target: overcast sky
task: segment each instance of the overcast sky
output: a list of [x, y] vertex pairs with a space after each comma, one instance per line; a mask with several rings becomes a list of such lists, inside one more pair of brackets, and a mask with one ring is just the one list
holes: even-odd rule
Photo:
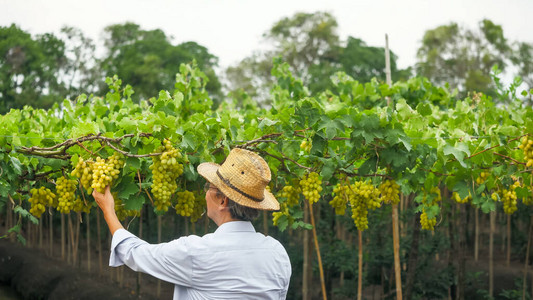
[[328, 11], [338, 20], [338, 34], [344, 40], [349, 36], [360, 38], [370, 46], [384, 46], [384, 34], [388, 33], [390, 47], [399, 57], [398, 63], [401, 68], [415, 64], [416, 51], [425, 30], [454, 21], [465, 27], [475, 28], [484, 17], [502, 26], [508, 39], [533, 42], [533, 0], [329, 0], [325, 1], [307, 0], [193, 0], [189, 1], [173, 0], [93, 0], [89, 1], [71, 0], [0, 0], [0, 26], [6, 26], [15, 23], [30, 33], [57, 32], [64, 25], [78, 27], [87, 35], [96, 40], [100, 39], [104, 26], [129, 21], [137, 23], [144, 29], [162, 29], [168, 35], [174, 37], [175, 44], [187, 41], [194, 41], [208, 48], [211, 53], [219, 57], [219, 65], [223, 68], [235, 63], [262, 47], [262, 34], [281, 18], [300, 12]]

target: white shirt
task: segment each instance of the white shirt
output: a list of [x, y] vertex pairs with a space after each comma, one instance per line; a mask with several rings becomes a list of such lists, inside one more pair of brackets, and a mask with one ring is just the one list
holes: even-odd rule
[[133, 270], [146, 273], [165, 281], [175, 284], [174, 299], [286, 299], [291, 273], [290, 261], [284, 247], [276, 240], [256, 232], [251, 222], [233, 221], [222, 224], [213, 234], [207, 234], [202, 237], [193, 235], [177, 239], [167, 243], [155, 244], [149, 244], [124, 229], [119, 229], [113, 234], [109, 266], [119, 266], [125, 264]]

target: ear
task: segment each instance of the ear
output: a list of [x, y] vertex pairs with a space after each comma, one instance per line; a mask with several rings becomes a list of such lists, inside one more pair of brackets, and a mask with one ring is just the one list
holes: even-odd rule
[[220, 206], [223, 208], [227, 207], [228, 203], [228, 198], [226, 197], [222, 197], [220, 201]]

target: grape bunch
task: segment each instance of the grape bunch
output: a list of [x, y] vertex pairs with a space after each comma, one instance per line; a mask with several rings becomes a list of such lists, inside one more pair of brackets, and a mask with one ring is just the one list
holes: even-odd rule
[[156, 210], [160, 212], [166, 212], [171, 205], [170, 199], [177, 187], [176, 179], [183, 173], [183, 165], [178, 162], [182, 159], [182, 155], [179, 150], [174, 148], [169, 140], [165, 139], [164, 141], [164, 145], [159, 147], [156, 151], [162, 153], [161, 155], [152, 157], [153, 164], [150, 166], [153, 176], [153, 181], [151, 186], [151, 190], [155, 200], [154, 203]]
[[379, 185], [379, 190], [381, 194], [382, 201], [387, 204], [388, 204], [392, 203], [393, 205], [398, 204], [400, 200], [399, 196], [400, 190], [399, 185], [393, 180], [386, 180]]
[[381, 207], [380, 191], [371, 184], [371, 182], [356, 181], [356, 182], [348, 187], [352, 191], [347, 194], [351, 205], [352, 213], [352, 218], [358, 230], [361, 231], [368, 229], [368, 210], [371, 209], [373, 210], [377, 208]]
[[319, 193], [322, 191], [322, 185], [321, 187], [322, 182], [319, 176], [315, 171], [310, 173], [306, 174], [300, 182], [300, 186], [301, 186], [304, 197], [308, 200], [311, 205], [319, 201], [320, 195]]
[[58, 196], [58, 200], [57, 209], [60, 213], [67, 214], [73, 209], [75, 198], [76, 184], [77, 184], [76, 180], [72, 180], [65, 177], [60, 177], [56, 182], [56, 192]]
[[304, 139], [301, 143], [299, 148], [305, 152], [309, 153], [311, 151], [312, 147], [312, 142], [310, 140], [306, 139]]
[[429, 195], [424, 189], [424, 194], [422, 202], [423, 206], [422, 213], [420, 217], [420, 221], [422, 229], [427, 230], [433, 231], [435, 226], [437, 222], [435, 217], [437, 216], [429, 217], [425, 208], [436, 205], [442, 200], [441, 193], [439, 187], [435, 186], [430, 189]]
[[334, 196], [332, 200], [329, 203], [335, 210], [336, 215], [344, 215], [346, 210], [347, 203], [349, 198], [353, 198], [353, 194], [352, 190], [349, 185], [345, 184], [342, 181], [335, 186], [333, 190]]
[[180, 215], [185, 217], [189, 217], [193, 214], [194, 210], [195, 201], [195, 197], [193, 193], [185, 190], [186, 191], [181, 192], [177, 192], [177, 203], [175, 206], [176, 213]]
[[45, 211], [45, 206], [53, 206], [56, 195], [49, 189], [43, 186], [38, 189], [35, 188], [31, 189], [31, 197], [28, 199], [31, 204], [30, 213], [39, 219]]
[[100, 193], [104, 193], [105, 187], [112, 184], [113, 180], [118, 179], [120, 171], [124, 167], [124, 162], [118, 153], [115, 153], [107, 159], [103, 159], [98, 156], [93, 166], [93, 179], [92, 183], [91, 188], [96, 189]]
[[[289, 225], [291, 225], [294, 219], [290, 215], [289, 208], [295, 206], [299, 204], [300, 195], [302, 191], [301, 187], [299, 185], [299, 181], [296, 179], [291, 182], [293, 183], [288, 183], [278, 192], [277, 197], [280, 201], [280, 210], [272, 213], [273, 219], [273, 223], [276, 227], [278, 224], [278, 220], [284, 215], [289, 219]], [[285, 201], [282, 201], [284, 197]]]
[[502, 201], [504, 210], [505, 213], [509, 215], [513, 214], [517, 209], [517, 195], [515, 189], [520, 186], [520, 182], [519, 181], [515, 181], [509, 188], [510, 189], [503, 189], [499, 195], [494, 195], [494, 192], [491, 196], [493, 200], [498, 198]]
[[83, 202], [79, 196], [78, 195], [73, 203], [72, 211], [79, 213], [81, 212], [90, 213], [91, 208], [91, 204], [87, 204], [84, 200]]
[[462, 204], [468, 203], [472, 198], [470, 191], [469, 190], [469, 195], [461, 199], [460, 195], [456, 192], [455, 191], [452, 195], [452, 197], [457, 203]]
[[76, 177], [79, 178], [82, 185], [87, 191], [90, 195], [92, 192], [92, 187], [91, 189], [93, 178], [93, 163], [95, 163], [91, 160], [85, 161], [84, 159], [80, 157], [77, 164], [74, 169], [71, 173], [71, 175]]
[[298, 205], [300, 197], [301, 192], [301, 188], [299, 187], [298, 182], [297, 180], [293, 180], [292, 185], [290, 184], [285, 185], [279, 193], [277, 198], [285, 198], [286, 200], [285, 202], [288, 207], [290, 207]]
[[433, 231], [437, 221], [436, 222], [436, 217], [430, 218], [429, 219], [425, 209], [423, 209], [420, 217], [420, 221], [422, 229], [427, 230], [429, 230]]
[[485, 182], [488, 177], [489, 177], [490, 173], [487, 171], [482, 171], [479, 176], [479, 177], [476, 178], [476, 183], [479, 185]]
[[521, 143], [519, 146], [520, 149], [522, 149], [524, 156], [525, 161], [526, 159], [526, 167], [532, 167], [533, 165], [533, 139], [530, 139], [529, 136], [526, 136], [522, 138]]
[[193, 211], [191, 214], [190, 219], [192, 223], [195, 223], [205, 212], [206, 203], [205, 199], [199, 191], [196, 191], [192, 194], [194, 194], [194, 198], [195, 198], [193, 207]]

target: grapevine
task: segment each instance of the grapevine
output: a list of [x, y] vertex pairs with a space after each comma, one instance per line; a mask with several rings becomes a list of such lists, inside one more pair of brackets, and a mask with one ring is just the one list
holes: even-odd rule
[[322, 190], [322, 185], [321, 187], [322, 182], [319, 176], [316, 172], [311, 172], [306, 175], [300, 182], [300, 186], [302, 187], [302, 193], [309, 202], [311, 204], [318, 202], [320, 197], [320, 193]]
[[400, 191], [399, 189], [399, 185], [393, 180], [385, 180], [379, 187], [379, 192], [380, 190], [382, 201], [387, 204], [388, 204], [392, 203], [393, 205], [398, 204], [400, 200], [399, 195]]
[[96, 189], [100, 193], [104, 193], [106, 185], [111, 187], [113, 180], [118, 179], [118, 177], [120, 170], [124, 166], [124, 162], [121, 158], [118, 153], [114, 153], [113, 155], [106, 160], [99, 157], [97, 157], [96, 161], [93, 166], [93, 179], [92, 183], [91, 188]]
[[157, 149], [158, 152], [162, 152], [161, 156], [154, 156], [152, 159], [153, 163], [150, 167], [153, 175], [153, 181], [151, 186], [151, 190], [154, 196], [155, 202], [154, 200], [155, 209], [160, 212], [166, 212], [171, 205], [170, 199], [177, 187], [176, 179], [183, 173], [183, 165], [178, 162], [182, 157], [182, 156], [178, 149], [174, 148], [169, 140], [165, 139], [164, 144]]
[[45, 211], [45, 206], [53, 206], [56, 196], [50, 189], [43, 187], [31, 189], [31, 196], [28, 201], [31, 203], [30, 213], [39, 219]]
[[76, 186], [76, 180], [72, 180], [65, 177], [60, 177], [56, 183], [56, 192], [58, 196], [58, 200], [57, 209], [60, 213], [67, 214], [72, 210], [74, 206]]
[[334, 196], [332, 200], [329, 203], [335, 210], [336, 215], [344, 215], [346, 210], [346, 206], [349, 198], [353, 197], [353, 193], [352, 190], [349, 185], [344, 184], [342, 183], [338, 183], [333, 190]]
[[461, 199], [460, 195], [456, 192], [455, 191], [452, 195], [452, 197], [457, 203], [462, 204], [468, 203], [472, 198], [471, 194], [469, 191], [469, 195]]
[[440, 189], [437, 187], [432, 187], [430, 191], [431, 200], [428, 200], [428, 194], [424, 189], [424, 194], [422, 202], [424, 207], [420, 217], [420, 221], [422, 229], [427, 230], [433, 231], [436, 224], [436, 215], [430, 218], [427, 213], [426, 208], [432, 206], [437, 205], [442, 199]]
[[489, 177], [490, 173], [486, 171], [482, 171], [479, 176], [479, 177], [476, 178], [476, 183], [479, 185], [485, 182], [488, 177]]
[[195, 197], [193, 193], [185, 190], [186, 191], [181, 192], [177, 192], [177, 204], [175, 205], [175, 209], [177, 214], [185, 217], [189, 217], [193, 214], [194, 210], [195, 202]]
[[199, 192], [194, 192], [194, 198], [193, 211], [191, 214], [190, 219], [193, 223], [197, 221], [205, 212], [206, 201], [205, 200], [200, 194]]
[[348, 193], [351, 206], [352, 210], [352, 218], [358, 230], [363, 231], [368, 229], [368, 210], [371, 209], [373, 210], [381, 206], [381, 200], [379, 196], [380, 193], [378, 189], [373, 186], [370, 182], [357, 181], [350, 186], [351, 193]]
[[[290, 215], [289, 209], [294, 206], [298, 205], [300, 197], [301, 192], [301, 188], [298, 180], [293, 180], [292, 185], [288, 183], [278, 192], [277, 198], [280, 199], [280, 210], [272, 213], [273, 217], [273, 223], [276, 227], [278, 225], [278, 221], [284, 214], [289, 220], [289, 224], [292, 224], [293, 219]], [[267, 186], [268, 190], [271, 188]]]
[[89, 161], [85, 161], [84, 159], [80, 157], [74, 169], [71, 173], [71, 175], [76, 177], [79, 178], [82, 185], [87, 191], [90, 195], [92, 192], [93, 170], [93, 166], [94, 162], [90, 160]]
[[522, 149], [525, 161], [526, 161], [526, 167], [532, 167], [533, 165], [533, 139], [530, 139], [529, 136], [524, 136], [526, 137], [523, 137], [520, 145], [519, 146], [520, 149]]

